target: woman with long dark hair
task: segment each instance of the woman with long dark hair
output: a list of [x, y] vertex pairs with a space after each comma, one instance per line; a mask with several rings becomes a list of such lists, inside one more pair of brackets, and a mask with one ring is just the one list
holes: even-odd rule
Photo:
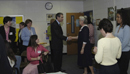
[[49, 51], [43, 47], [43, 46], [38, 44], [39, 42], [38, 36], [36, 35], [32, 35], [30, 38], [29, 42], [29, 46], [27, 48], [27, 58], [30, 62], [24, 69], [22, 74], [38, 74], [37, 64], [38, 66], [39, 64], [39, 60], [43, 61], [42, 60], [42, 58], [41, 57], [43, 56], [38, 56], [42, 53], [43, 50], [45, 52], [42, 54], [47, 55]]
[[125, 9], [122, 9], [118, 11], [116, 15], [116, 20], [118, 25], [115, 32], [115, 36], [119, 38], [122, 44], [122, 53], [121, 57], [118, 62], [118, 63], [120, 70], [120, 74], [129, 74], [127, 72], [129, 64], [130, 56], [130, 26], [129, 19], [130, 21], [128, 13]]
[[10, 46], [9, 42], [8, 42], [5, 40], [6, 51], [9, 62], [11, 67], [13, 68], [15, 66], [16, 60], [15, 55], [13, 51]]

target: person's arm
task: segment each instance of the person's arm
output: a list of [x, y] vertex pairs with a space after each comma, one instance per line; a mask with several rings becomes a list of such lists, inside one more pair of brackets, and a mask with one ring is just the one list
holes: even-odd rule
[[78, 39], [78, 36], [74, 36], [76, 37], [70, 37], [73, 39]]
[[28, 47], [27, 50], [27, 58], [29, 61], [33, 61], [40, 60], [41, 56], [36, 57], [38, 58], [33, 58], [30, 56], [32, 48], [30, 47]]
[[49, 51], [41, 45], [40, 46], [40, 47], [42, 50], [43, 51], [45, 52], [42, 54], [46, 55], [50, 52]]
[[89, 29], [86, 27], [84, 27], [82, 31], [83, 31], [83, 42], [81, 50], [81, 54], [84, 54], [84, 49], [88, 41], [87, 41], [89, 38]]
[[16, 32], [15, 28], [13, 28], [13, 34], [12, 41], [10, 42], [14, 42], [16, 38], [16, 34], [15, 36]]
[[117, 59], [119, 59], [121, 57], [122, 49], [120, 39], [119, 41], [120, 45], [119, 50], [117, 55]]
[[50, 36], [51, 36], [51, 31], [50, 26], [48, 26], [47, 31], [47, 35]]
[[22, 31], [21, 35], [21, 39], [24, 41], [29, 41], [30, 37], [31, 36], [26, 36], [25, 33], [28, 32], [24, 29], [20, 30]]
[[96, 63], [101, 63], [103, 58], [103, 44], [101, 40], [98, 41], [97, 52], [95, 56], [95, 60], [98, 62]]
[[122, 50], [129, 44], [130, 40], [130, 32], [129, 34], [130, 30], [130, 27], [126, 26], [124, 28], [123, 35], [123, 39], [121, 40], [122, 46]]
[[84, 54], [84, 49], [86, 45], [86, 44], [83, 43], [80, 53], [83, 54]]
[[54, 24], [51, 25], [51, 30], [54, 31], [54, 32], [57, 37], [58, 38], [59, 38], [66, 41], [67, 39], [67, 37], [62, 35], [57, 28], [58, 28], [58, 25], [54, 23]]
[[34, 35], [36, 35], [36, 32], [34, 26], [33, 28], [32, 26]]

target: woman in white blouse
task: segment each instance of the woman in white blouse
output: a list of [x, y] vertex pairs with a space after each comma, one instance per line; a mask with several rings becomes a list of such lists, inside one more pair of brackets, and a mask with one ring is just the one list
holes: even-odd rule
[[117, 59], [119, 59], [121, 55], [121, 43], [119, 39], [120, 38], [115, 37], [112, 33], [113, 29], [113, 26], [111, 22], [107, 19], [104, 19], [100, 21], [99, 25], [98, 30], [100, 30], [101, 34], [105, 37], [103, 39], [102, 37], [99, 41], [98, 39], [98, 45], [99, 46], [95, 47], [94, 51], [96, 55], [95, 54], [95, 58], [96, 62], [100, 64], [101, 66], [100, 73], [98, 74], [120, 74], [119, 68], [117, 63]]

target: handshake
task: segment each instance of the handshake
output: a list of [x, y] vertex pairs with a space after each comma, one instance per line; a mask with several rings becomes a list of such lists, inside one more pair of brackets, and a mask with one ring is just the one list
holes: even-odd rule
[[73, 39], [72, 36], [68, 36], [67, 39], [68, 37], [67, 41], [69, 41]]
[[78, 39], [78, 36], [72, 37], [73, 36], [68, 36], [67, 42], [68, 41], [69, 41], [73, 39]]

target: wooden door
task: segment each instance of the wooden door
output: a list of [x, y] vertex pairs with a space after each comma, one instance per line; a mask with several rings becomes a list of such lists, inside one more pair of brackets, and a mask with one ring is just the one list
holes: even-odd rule
[[[67, 36], [77, 36], [79, 32], [80, 26], [77, 26], [76, 24], [76, 20], [79, 19], [79, 16], [83, 16], [85, 14], [81, 13], [66, 13], [66, 20], [67, 26], [66, 24], [67, 28]], [[73, 54], [77, 54], [78, 52], [77, 40], [73, 40], [71, 41], [67, 41], [67, 53], [68, 55]]]

